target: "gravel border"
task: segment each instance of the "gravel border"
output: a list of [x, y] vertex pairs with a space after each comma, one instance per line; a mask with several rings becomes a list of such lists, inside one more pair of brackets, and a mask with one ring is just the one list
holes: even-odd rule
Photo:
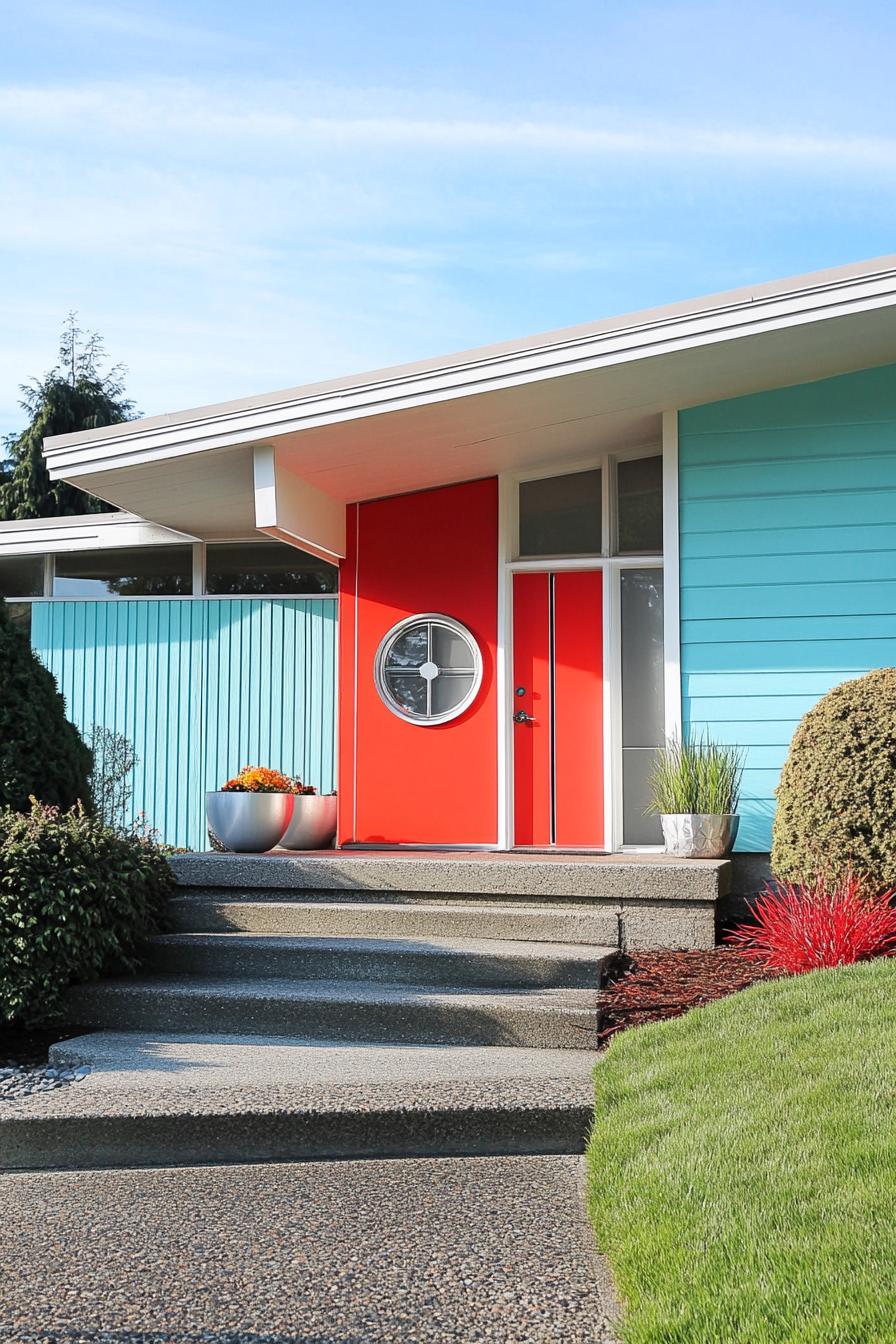
[[62, 1069], [49, 1066], [20, 1064], [14, 1061], [5, 1061], [0, 1064], [0, 1102], [18, 1101], [24, 1098], [48, 1093], [82, 1080], [91, 1073], [90, 1065], [83, 1065]]

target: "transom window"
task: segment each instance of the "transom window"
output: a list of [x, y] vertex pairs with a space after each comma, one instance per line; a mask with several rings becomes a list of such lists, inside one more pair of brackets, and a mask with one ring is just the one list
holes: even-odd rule
[[206, 592], [212, 595], [269, 595], [328, 594], [337, 592], [337, 567], [285, 543], [266, 540], [246, 543], [209, 543], [206, 548]]
[[518, 544], [515, 559], [567, 558], [624, 555], [645, 556], [662, 554], [662, 457], [656, 453], [643, 456], [608, 458], [601, 467], [520, 481], [518, 487]]
[[392, 627], [381, 642], [375, 658], [374, 675], [377, 691], [388, 708], [399, 717], [415, 724], [434, 725], [450, 721], [463, 713], [475, 699], [482, 681], [482, 659], [480, 649], [469, 630], [451, 617], [435, 613], [424, 613], [407, 618]]
[[0, 596], [8, 600], [29, 601], [47, 596], [66, 599], [151, 598], [205, 596], [328, 596], [337, 593], [338, 568], [285, 543], [265, 539], [257, 542], [166, 545], [148, 545], [13, 556], [0, 555]]
[[528, 557], [601, 554], [602, 547], [602, 470], [597, 469], [519, 482], [519, 556]]
[[0, 597], [8, 599], [39, 597], [43, 595], [44, 587], [44, 556], [26, 555], [0, 558]]
[[190, 546], [166, 546], [162, 545], [128, 549], [110, 548], [94, 551], [80, 551], [58, 554], [55, 558], [53, 588], [53, 597], [82, 598], [168, 596], [189, 595], [192, 590], [192, 555]]

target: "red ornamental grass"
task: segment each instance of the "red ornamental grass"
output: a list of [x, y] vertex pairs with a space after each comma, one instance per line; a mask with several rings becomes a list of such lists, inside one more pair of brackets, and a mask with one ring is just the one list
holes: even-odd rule
[[896, 907], [892, 904], [896, 888], [873, 894], [859, 876], [851, 872], [838, 879], [820, 878], [804, 887], [787, 881], [767, 886], [753, 905], [753, 919], [732, 931], [725, 940], [768, 969], [796, 974], [824, 967], [836, 967], [896, 953]]

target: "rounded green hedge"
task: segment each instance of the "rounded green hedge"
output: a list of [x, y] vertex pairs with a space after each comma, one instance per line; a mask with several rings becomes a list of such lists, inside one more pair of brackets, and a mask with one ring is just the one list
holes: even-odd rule
[[92, 768], [92, 754], [74, 725], [67, 721], [65, 703], [53, 676], [36, 657], [26, 636], [12, 624], [5, 602], [0, 597], [0, 806], [27, 812], [31, 795], [45, 803], [67, 808], [80, 800], [90, 806], [89, 774]]
[[777, 808], [773, 827], [772, 870], [778, 878], [805, 882], [820, 873], [837, 875], [851, 867], [881, 888], [896, 885], [896, 669], [886, 667], [832, 689], [804, 716], [794, 735], [777, 791]]
[[158, 927], [163, 906], [175, 883], [162, 849], [146, 837], [114, 830], [79, 806], [66, 813], [34, 803], [27, 815], [8, 809], [0, 811], [0, 1022], [31, 1025], [61, 1016], [66, 986], [95, 978], [104, 972], [136, 969], [140, 943]]

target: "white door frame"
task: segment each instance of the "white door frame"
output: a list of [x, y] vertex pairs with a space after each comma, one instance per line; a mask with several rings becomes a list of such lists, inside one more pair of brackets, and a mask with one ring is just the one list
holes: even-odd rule
[[[657, 443], [558, 466], [554, 463], [525, 473], [506, 473], [499, 475], [497, 687], [498, 803], [498, 849], [513, 849], [514, 824], [512, 715], [513, 711], [513, 574], [521, 572], [556, 572], [601, 569], [604, 574], [603, 625], [605, 690], [604, 697], [604, 830], [606, 851], [652, 852], [656, 847], [622, 846], [620, 571], [631, 568], [658, 568], [664, 570], [664, 652], [665, 726], [667, 736], [681, 732], [681, 697], [679, 638], [677, 412], [664, 414], [662, 440], [664, 555], [610, 555], [615, 537], [615, 462], [657, 455]], [[599, 556], [516, 559], [518, 532], [517, 491], [519, 482], [587, 470], [599, 466], [604, 470], [602, 533], [604, 553]]]

